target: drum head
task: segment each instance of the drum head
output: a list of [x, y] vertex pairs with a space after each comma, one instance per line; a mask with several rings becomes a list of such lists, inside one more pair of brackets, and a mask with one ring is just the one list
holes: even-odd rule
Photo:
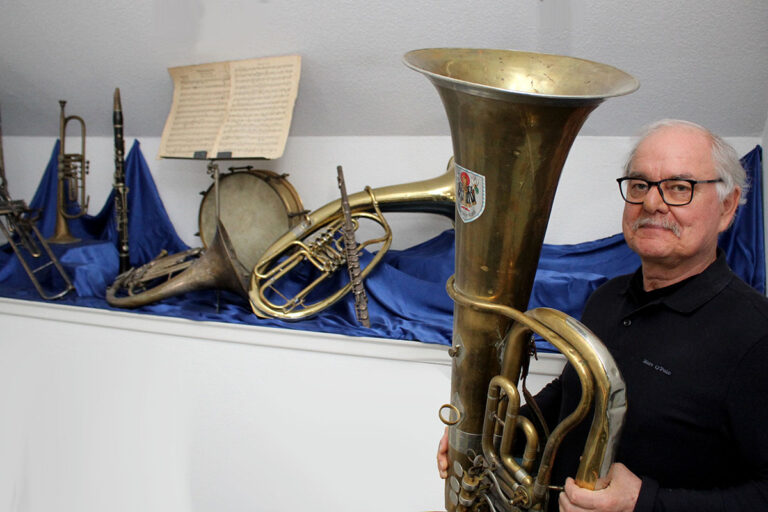
[[[270, 171], [241, 171], [221, 176], [219, 180], [219, 193], [220, 217], [229, 235], [234, 249], [240, 262], [250, 271], [270, 245], [300, 220], [298, 215], [303, 209], [299, 196], [285, 178]], [[204, 195], [199, 212], [199, 226], [202, 243], [206, 247], [213, 241], [216, 230], [216, 207], [215, 188], [212, 184]]]

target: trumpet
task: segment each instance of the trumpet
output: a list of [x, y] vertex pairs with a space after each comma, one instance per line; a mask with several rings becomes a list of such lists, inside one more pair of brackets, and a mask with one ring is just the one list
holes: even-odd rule
[[[59, 133], [60, 145], [58, 157], [57, 215], [55, 228], [53, 236], [49, 238], [49, 242], [63, 244], [74, 243], [80, 240], [71, 234], [67, 221], [81, 217], [87, 214], [89, 198], [86, 194], [86, 176], [89, 171], [89, 163], [85, 156], [86, 136], [86, 126], [84, 121], [81, 117], [74, 115], [66, 116], [65, 111], [66, 100], [59, 100], [60, 112]], [[80, 124], [80, 153], [67, 153], [65, 145], [67, 126], [72, 121]]]
[[[362, 220], [371, 221], [382, 230], [381, 235], [359, 243], [352, 249], [358, 257], [368, 248], [378, 244], [382, 244], [371, 260], [355, 279], [325, 296], [323, 286], [342, 271], [346, 270], [347, 254], [343, 245], [345, 217], [341, 198], [330, 202], [305, 217], [303, 221], [272, 244], [258, 261], [251, 274], [249, 294], [252, 311], [261, 318], [271, 317], [287, 320], [300, 320], [314, 315], [331, 306], [352, 291], [356, 282], [361, 283], [375, 268], [391, 246], [392, 231], [382, 212], [421, 212], [439, 214], [453, 218], [455, 195], [452, 160], [446, 172], [440, 176], [422, 181], [364, 190], [348, 196], [350, 219], [356, 230]], [[291, 293], [285, 293], [294, 279], [307, 271], [317, 273], [305, 286]]]

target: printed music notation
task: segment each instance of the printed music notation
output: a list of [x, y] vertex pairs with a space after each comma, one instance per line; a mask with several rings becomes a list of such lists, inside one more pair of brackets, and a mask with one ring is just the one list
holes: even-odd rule
[[301, 58], [297, 55], [291, 55], [168, 68], [174, 87], [173, 103], [163, 131], [159, 152], [160, 158], [262, 158], [273, 159], [282, 156], [288, 135], [299, 84]]

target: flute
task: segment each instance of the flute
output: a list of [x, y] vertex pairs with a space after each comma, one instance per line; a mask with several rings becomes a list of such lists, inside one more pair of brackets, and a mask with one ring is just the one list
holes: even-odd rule
[[355, 301], [355, 311], [357, 319], [364, 327], [370, 328], [370, 323], [367, 302], [367, 297], [362, 280], [356, 241], [354, 233], [355, 229], [351, 216], [350, 207], [341, 165], [337, 167], [337, 174], [338, 184], [341, 195], [341, 202], [342, 212], [344, 216], [343, 239], [343, 245], [346, 257], [348, 270], [353, 293]]
[[123, 129], [123, 120], [119, 87], [116, 88], [114, 94], [113, 120], [114, 136], [114, 155], [115, 165], [114, 182], [117, 241], [119, 257], [119, 273], [123, 273], [130, 268], [128, 226], [128, 208], [127, 199], [128, 189], [125, 182]]

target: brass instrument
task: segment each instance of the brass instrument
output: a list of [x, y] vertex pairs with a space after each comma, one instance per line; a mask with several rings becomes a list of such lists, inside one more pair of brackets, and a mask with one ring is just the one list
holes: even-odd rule
[[[85, 156], [86, 132], [85, 122], [81, 117], [73, 115], [66, 117], [65, 110], [66, 101], [60, 99], [60, 116], [59, 131], [60, 145], [58, 157], [57, 214], [54, 235], [48, 239], [52, 243], [74, 243], [79, 240], [70, 233], [67, 221], [84, 216], [87, 212], [89, 199], [86, 195], [86, 178], [89, 168], [89, 163]], [[80, 129], [81, 146], [79, 153], [67, 153], [65, 144], [67, 125], [73, 121], [79, 123]]]
[[[257, 316], [278, 318], [286, 320], [299, 320], [313, 315], [334, 304], [353, 289], [352, 281], [327, 296], [313, 296], [319, 287], [347, 265], [341, 239], [345, 222], [340, 198], [312, 212], [299, 224], [273, 243], [256, 264], [251, 274], [249, 295], [252, 309]], [[449, 170], [443, 175], [423, 181], [389, 186], [373, 189], [369, 187], [348, 197], [351, 218], [354, 223], [367, 219], [382, 229], [382, 235], [357, 244], [357, 253], [375, 244], [382, 245], [359, 276], [360, 281], [364, 280], [381, 260], [391, 245], [392, 232], [382, 212], [389, 211], [435, 213], [453, 217], [455, 199], [452, 167], [449, 163]], [[307, 285], [291, 294], [286, 294], [280, 285], [297, 272], [306, 272], [307, 266], [316, 274]]]
[[124, 273], [130, 268], [128, 222], [128, 204], [127, 199], [128, 189], [126, 185], [126, 180], [124, 163], [125, 151], [123, 135], [123, 119], [119, 87], [114, 90], [113, 105], [114, 156], [115, 165], [114, 180], [116, 228], [118, 241], [119, 267], [119, 273]]
[[164, 254], [142, 266], [120, 274], [106, 292], [106, 301], [113, 306], [127, 308], [134, 308], [158, 301], [168, 297], [196, 290], [207, 289], [229, 290], [247, 299], [247, 283], [248, 271], [239, 261], [229, 236], [223, 224], [219, 222], [214, 239], [207, 248], [196, 248], [170, 255]]
[[[259, 258], [253, 251], [259, 251], [278, 236], [270, 232], [279, 224], [289, 229], [299, 222], [303, 206], [299, 197], [284, 175], [264, 170], [250, 170], [246, 172], [234, 172], [225, 176], [220, 183], [232, 183], [221, 190], [227, 206], [221, 215], [208, 215], [219, 208], [204, 199], [200, 209], [200, 234], [205, 246], [170, 255], [163, 254], [144, 265], [121, 273], [107, 290], [106, 297], [108, 303], [116, 307], [135, 308], [190, 291], [206, 289], [229, 290], [248, 300], [248, 278], [251, 271], [243, 263]], [[247, 240], [254, 229], [261, 227], [261, 240]], [[230, 209], [242, 206], [249, 216], [242, 218]], [[220, 184], [216, 179], [213, 193], [204, 197], [214, 196]], [[225, 228], [225, 220], [229, 221], [229, 230]], [[234, 230], [237, 237], [229, 235]], [[248, 230], [244, 238], [242, 230]], [[268, 222], [274, 225], [259, 225]]]
[[341, 203], [344, 220], [342, 242], [348, 270], [352, 292], [355, 299], [355, 312], [358, 322], [365, 327], [370, 328], [370, 322], [367, 305], [367, 295], [363, 283], [355, 234], [356, 227], [352, 219], [342, 166], [337, 166], [337, 180], [341, 195]]
[[[0, 134], [0, 229], [40, 296], [47, 300], [51, 300], [61, 298], [74, 288], [68, 275], [37, 228], [34, 213], [23, 200], [14, 200], [9, 193], [5, 171], [1, 131]], [[53, 267], [63, 281], [62, 289], [46, 290], [36, 275], [49, 267]]]
[[[606, 98], [631, 93], [639, 86], [634, 78], [610, 66], [570, 57], [500, 50], [454, 49], [420, 49], [405, 54], [404, 64], [425, 75], [438, 90], [448, 117], [454, 150], [457, 196], [455, 273], [446, 286], [454, 301], [451, 403], [441, 407], [441, 419], [449, 425], [449, 477], [446, 483], [446, 506], [449, 511], [545, 509], [554, 455], [567, 432], [587, 415], [593, 401], [595, 413], [590, 433], [575, 479], [580, 486], [593, 487], [610, 465], [626, 406], [623, 380], [611, 357], [600, 341], [576, 320], [554, 310], [542, 308], [522, 313], [527, 307], [557, 183], [571, 145], [588, 115]], [[528, 357], [532, 333], [539, 334], [558, 348], [578, 373], [584, 391], [579, 407], [549, 434], [539, 455], [539, 471], [534, 470], [539, 435], [531, 422], [518, 414], [521, 396], [516, 386]], [[522, 434], [526, 448], [521, 463], [512, 458], [512, 447], [517, 436]]]

